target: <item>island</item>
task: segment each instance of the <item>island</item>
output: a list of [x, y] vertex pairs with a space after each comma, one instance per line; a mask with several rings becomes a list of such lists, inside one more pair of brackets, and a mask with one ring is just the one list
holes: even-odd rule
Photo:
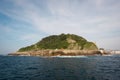
[[88, 41], [84, 38], [80, 36], [73, 34], [61, 34], [59, 35], [53, 35], [46, 37], [34, 44], [26, 47], [20, 48], [17, 52], [8, 54], [8, 55], [21, 56], [73, 56], [88, 55], [101, 55], [106, 54], [105, 52], [98, 50], [98, 49], [97, 45], [93, 42]]

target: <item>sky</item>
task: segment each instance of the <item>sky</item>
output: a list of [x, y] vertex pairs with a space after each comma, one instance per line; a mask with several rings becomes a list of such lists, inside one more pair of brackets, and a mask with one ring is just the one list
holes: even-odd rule
[[0, 54], [7, 54], [12, 52], [16, 52], [19, 48], [31, 45], [39, 41], [43, 38], [50, 35], [57, 35], [62, 33], [66, 33], [75, 34], [83, 37], [89, 41], [95, 42], [98, 46], [100, 48], [115, 50], [120, 50], [120, 0], [0, 0]]

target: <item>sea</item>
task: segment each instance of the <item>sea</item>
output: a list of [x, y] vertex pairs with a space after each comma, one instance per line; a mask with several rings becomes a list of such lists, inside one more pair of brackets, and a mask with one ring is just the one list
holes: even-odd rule
[[68, 56], [60, 57], [44, 57], [26, 56], [0, 56], [0, 80], [120, 80], [120, 55], [109, 55], [107, 56], [84, 56], [70, 57], [72, 56], [66, 57]]

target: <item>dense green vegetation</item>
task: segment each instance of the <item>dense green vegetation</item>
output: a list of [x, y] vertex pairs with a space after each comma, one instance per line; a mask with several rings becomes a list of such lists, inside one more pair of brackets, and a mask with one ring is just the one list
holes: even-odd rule
[[97, 50], [97, 46], [92, 42], [86, 42], [86, 44], [85, 44], [83, 49], [86, 50]]
[[97, 48], [97, 46], [92, 42], [88, 42], [87, 40], [80, 36], [72, 34], [63, 34], [59, 35], [54, 35], [43, 38], [43, 39], [35, 44], [30, 46], [24, 47], [18, 50], [19, 52], [26, 51], [34, 50], [49, 49], [77, 49], [84, 50], [82, 49], [87, 50], [96, 50]]
[[58, 48], [59, 49], [63, 48], [67, 48], [68, 44], [69, 45], [66, 40], [67, 36], [66, 38], [66, 35], [63, 35], [63, 34], [59, 36], [55, 35], [44, 38], [39, 42], [35, 45], [37, 45], [39, 49], [54, 49]]

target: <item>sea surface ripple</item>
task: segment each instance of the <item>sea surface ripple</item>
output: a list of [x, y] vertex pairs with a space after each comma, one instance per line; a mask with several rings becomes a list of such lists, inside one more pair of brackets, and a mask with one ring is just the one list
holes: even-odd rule
[[61, 57], [45, 57], [47, 58], [42, 57], [18, 56], [0, 56], [0, 80], [120, 80], [120, 55], [115, 55], [111, 56], [96, 56], [78, 57], [68, 57], [70, 58], [65, 57], [59, 58]]

